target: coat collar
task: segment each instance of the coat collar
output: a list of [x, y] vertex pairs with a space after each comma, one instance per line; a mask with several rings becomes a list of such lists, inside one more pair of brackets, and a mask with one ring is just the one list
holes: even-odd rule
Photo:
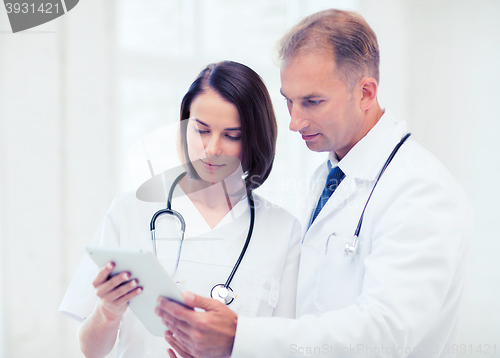
[[379, 173], [385, 162], [396, 145], [406, 133], [406, 122], [398, 122], [392, 113], [385, 111], [384, 115], [380, 118], [376, 125], [354, 146], [340, 162], [334, 153], [330, 153], [328, 162], [324, 163], [315, 171], [309, 196], [309, 201], [310, 205], [307, 216], [303, 222], [309, 229], [312, 212], [316, 206], [324, 186], [325, 180], [331, 167], [339, 166], [345, 175], [344, 179], [317, 217], [311, 227], [322, 220], [327, 217], [329, 213], [344, 205], [344, 202], [357, 192], [359, 180], [368, 181], [374, 181]]
[[401, 139], [407, 132], [406, 122], [402, 121], [397, 121], [396, 117], [390, 112], [386, 110], [383, 115], [376, 124], [346, 155], [339, 163], [334, 153], [330, 153], [329, 160], [333, 166], [338, 165], [347, 177], [363, 180], [371, 181], [375, 180], [383, 165], [394, 148]]
[[[185, 239], [189, 239], [193, 240], [198, 239], [215, 238], [225, 240], [234, 240], [244, 231], [248, 229], [248, 225], [250, 213], [247, 196], [242, 197], [240, 200], [212, 230], [196, 207], [178, 184], [174, 191], [181, 195], [175, 195], [172, 205], [172, 209], [176, 210], [183, 215], [186, 225]], [[254, 194], [254, 200], [260, 200], [255, 198]], [[258, 207], [258, 203], [254, 206]]]

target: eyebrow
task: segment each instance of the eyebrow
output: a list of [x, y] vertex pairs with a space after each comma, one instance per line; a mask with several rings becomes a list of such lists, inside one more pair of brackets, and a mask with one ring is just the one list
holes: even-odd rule
[[[322, 95], [318, 93], [313, 93], [306, 96], [301, 97], [302, 100], [308, 100], [312, 98], [322, 97]], [[282, 96], [288, 99], [288, 98], [283, 92], [281, 88], [280, 91], [280, 92]]]
[[[225, 128], [224, 131], [241, 131], [241, 127], [234, 127], [232, 128]], [[210, 128], [211, 127], [207, 124], [196, 118], [195, 117], [195, 121], [204, 126], [208, 128]]]

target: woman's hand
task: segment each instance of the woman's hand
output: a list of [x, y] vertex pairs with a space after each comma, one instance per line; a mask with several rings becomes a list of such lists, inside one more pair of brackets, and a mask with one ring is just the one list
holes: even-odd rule
[[78, 333], [80, 344], [80, 348], [85, 357], [104, 357], [111, 351], [115, 343], [121, 319], [128, 306], [128, 302], [142, 292], [142, 288], [138, 286], [138, 280], [130, 280], [130, 273], [126, 272], [122, 272], [110, 278], [110, 275], [115, 265], [111, 262], [99, 271], [92, 285], [96, 288], [96, 294], [99, 298], [98, 302], [90, 316], [83, 321], [79, 328]]
[[110, 262], [99, 272], [92, 285], [96, 288], [96, 294], [100, 299], [100, 304], [102, 312], [108, 320], [113, 321], [121, 318], [125, 312], [128, 306], [128, 302], [142, 292], [142, 288], [138, 286], [138, 281], [135, 279], [130, 281], [130, 273], [126, 272], [121, 272], [110, 278], [110, 274], [114, 267], [114, 263]]

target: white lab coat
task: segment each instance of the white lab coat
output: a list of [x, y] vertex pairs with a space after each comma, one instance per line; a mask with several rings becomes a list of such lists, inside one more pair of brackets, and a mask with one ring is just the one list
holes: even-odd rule
[[[254, 194], [256, 213], [253, 235], [245, 255], [231, 285], [237, 297], [230, 306], [240, 316], [272, 316], [295, 317], [295, 302], [301, 232], [300, 224], [291, 214]], [[179, 267], [173, 280], [187, 280], [179, 285], [181, 290], [187, 290], [209, 298], [211, 288], [216, 284], [225, 283], [244, 245], [250, 221], [250, 211], [246, 197], [236, 204], [231, 212], [212, 230], [187, 196], [174, 197], [172, 208], [182, 214], [186, 222], [186, 232]], [[96, 245], [147, 250], [152, 251], [152, 242], [149, 229], [149, 223], [153, 214], [166, 205], [161, 203], [148, 203], [137, 200], [132, 192], [115, 198], [92, 243]], [[168, 345], [163, 338], [151, 335], [129, 308], [122, 318], [116, 357], [154, 357], [165, 356]], [[86, 254], [59, 308], [62, 313], [81, 321], [90, 315], [98, 300], [92, 282], [98, 272], [97, 267]], [[166, 224], [157, 223], [157, 235], [165, 239], [158, 239], [158, 259], [167, 271], [172, 271], [178, 251], [178, 231], [170, 230], [174, 225], [166, 225], [168, 229], [162, 233], [160, 227]]]
[[[410, 138], [402, 146], [383, 175], [372, 196], [366, 210], [360, 235], [360, 253], [353, 262], [342, 255], [346, 244], [351, 242], [364, 206], [378, 174], [395, 146], [407, 132], [406, 123], [397, 121], [390, 113], [386, 113], [365, 137], [357, 143], [338, 164], [346, 176], [305, 234], [302, 245], [297, 298], [297, 320], [257, 318], [253, 319], [242, 317], [238, 322], [233, 357], [275, 357], [330, 354], [336, 357], [453, 357], [451, 345], [457, 343], [459, 308], [471, 235], [471, 217], [470, 206], [461, 188], [437, 159]], [[328, 172], [326, 163], [315, 172], [307, 202], [308, 210], [303, 221], [307, 225], [323, 188]], [[337, 165], [337, 160], [331, 155], [332, 166]]]

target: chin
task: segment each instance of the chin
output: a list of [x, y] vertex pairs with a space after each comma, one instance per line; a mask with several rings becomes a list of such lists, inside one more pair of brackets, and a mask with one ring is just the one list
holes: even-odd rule
[[214, 174], [213, 176], [209, 173], [198, 173], [201, 179], [206, 182], [213, 183], [218, 183], [227, 178], [225, 177], [227, 176], [221, 176], [217, 174]]
[[306, 146], [307, 146], [309, 150], [316, 152], [328, 152], [331, 150], [327, 147], [320, 144], [322, 143], [310, 143], [306, 142]]
[[216, 171], [212, 172], [206, 170], [202, 165], [201, 168], [195, 165], [195, 169], [198, 175], [203, 181], [211, 183], [217, 183], [222, 181], [226, 179], [232, 174], [230, 169], [226, 168], [220, 169]]

